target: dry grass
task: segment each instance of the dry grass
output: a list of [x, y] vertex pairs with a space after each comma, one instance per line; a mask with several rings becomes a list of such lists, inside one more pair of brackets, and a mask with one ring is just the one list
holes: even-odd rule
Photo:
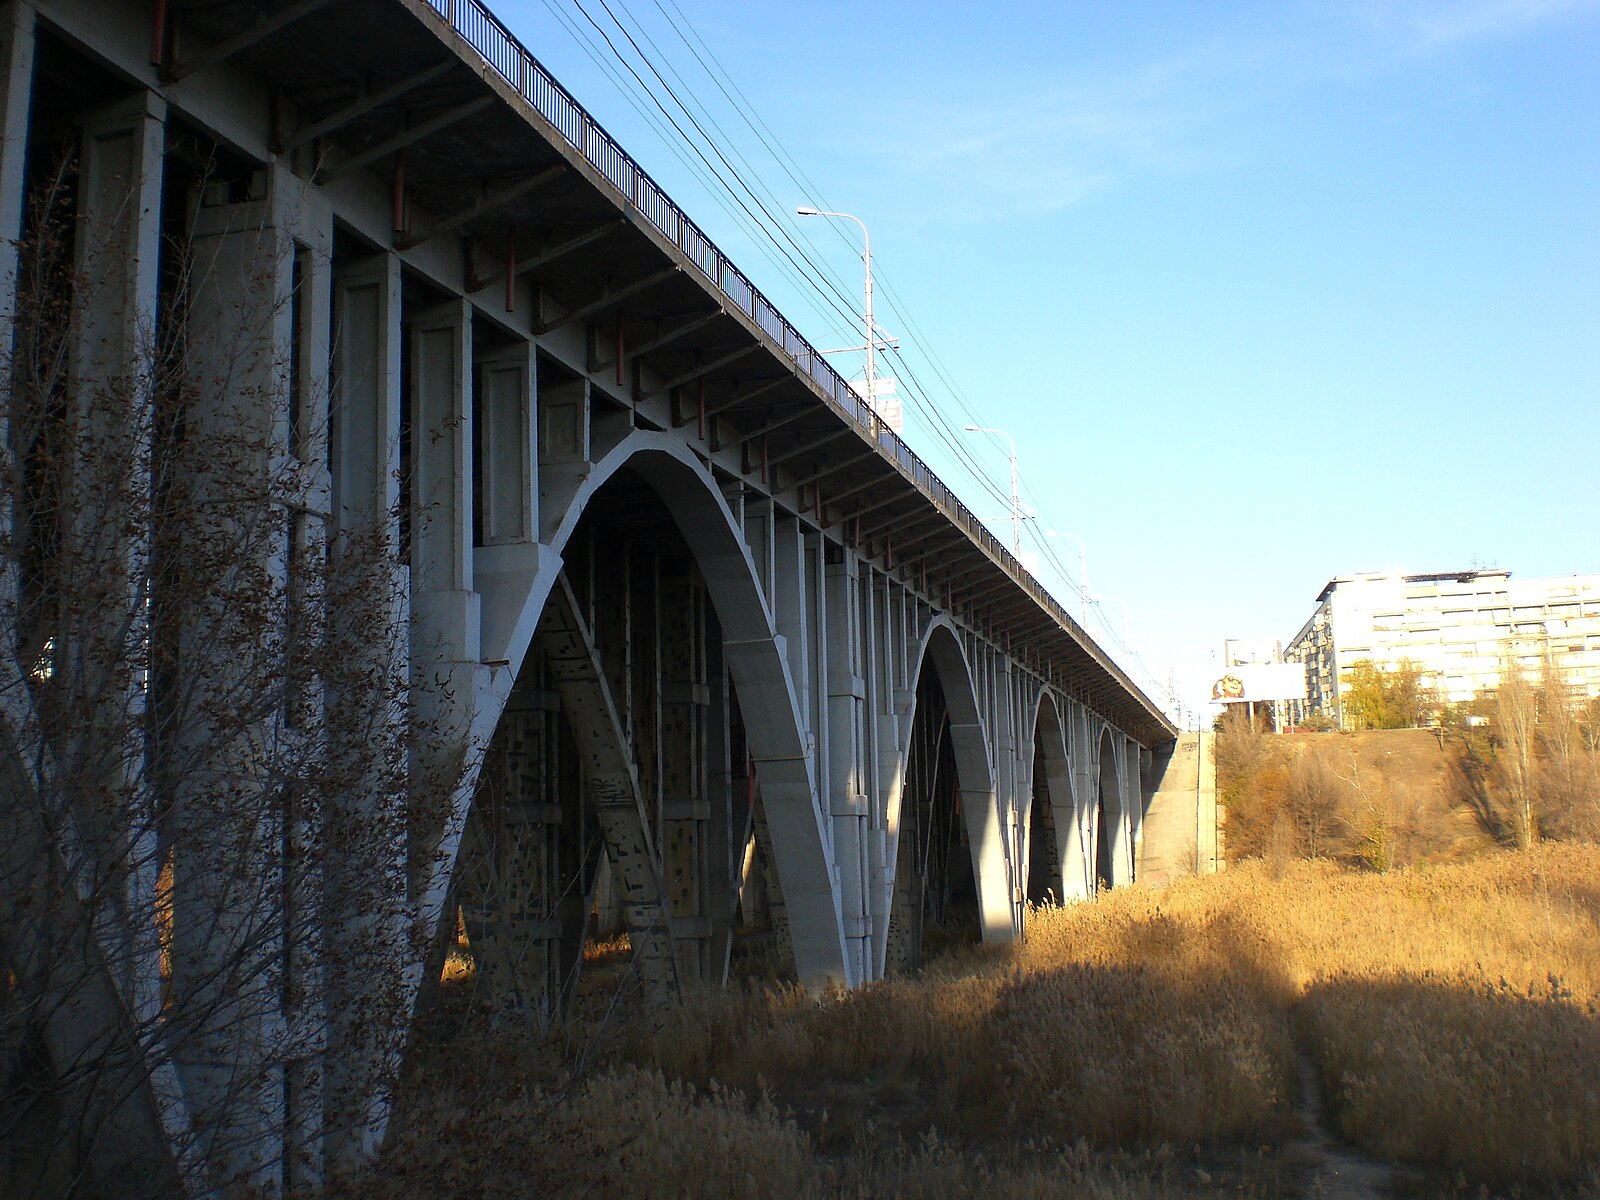
[[1297, 863], [1278, 876], [1263, 863], [1251, 863], [1213, 879], [1181, 882], [1159, 897], [1135, 892], [1113, 898], [1098, 921], [1133, 938], [1158, 961], [1192, 961], [1186, 972], [1204, 977], [1223, 968], [1206, 965], [1206, 941], [1237, 946], [1236, 971], [1251, 971], [1263, 989], [1286, 1000], [1346, 1137], [1375, 1154], [1454, 1169], [1491, 1184], [1576, 1180], [1600, 1163], [1600, 852], [1591, 846], [1547, 845], [1526, 853], [1495, 855], [1470, 864], [1381, 876], [1343, 871], [1324, 863]]
[[[1593, 1186], [1600, 1174], [1600, 849], [1548, 846], [1450, 867], [1375, 875], [1321, 863], [1251, 864], [1158, 891], [1133, 887], [1092, 904], [1034, 912], [1027, 941], [1006, 951], [961, 950], [917, 977], [819, 997], [782, 985], [706, 991], [655, 1017], [579, 1017], [537, 1048], [521, 1040], [456, 1043], [421, 1063], [409, 1130], [372, 1195], [556, 1196], [601, 1187], [616, 1194], [824, 1196], [1177, 1196], [1197, 1189], [1194, 1154], [1234, 1192], [1277, 1195], [1283, 1182], [1259, 1147], [1280, 1145], [1294, 1128], [1295, 1038], [1319, 1071], [1341, 1134], [1375, 1154], [1429, 1165], [1476, 1186]], [[571, 1064], [582, 1060], [590, 1073], [574, 1083]], [[1266, 1166], [1232, 1170], [1252, 1155]]]

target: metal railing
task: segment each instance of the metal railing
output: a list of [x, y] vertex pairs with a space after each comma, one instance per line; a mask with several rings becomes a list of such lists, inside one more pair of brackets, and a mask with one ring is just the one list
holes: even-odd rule
[[[771, 337], [799, 369], [819, 385], [835, 404], [885, 450], [946, 515], [1004, 567], [1016, 582], [1065, 629], [1077, 626], [1063, 607], [879, 416], [646, 173], [479, 0], [426, 0], [427, 4], [547, 122], [621, 192], [629, 204], [679, 249], [709, 282]], [[1124, 680], [1153, 711], [1160, 711], [1119, 668]]]

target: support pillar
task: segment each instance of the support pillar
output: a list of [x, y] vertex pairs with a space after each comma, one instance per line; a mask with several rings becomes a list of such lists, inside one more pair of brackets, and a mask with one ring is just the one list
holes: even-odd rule
[[186, 1093], [203, 1120], [200, 1143], [219, 1174], [271, 1193], [287, 1182], [290, 1132], [303, 1124], [290, 1089], [289, 963], [312, 935], [302, 906], [301, 879], [288, 868], [300, 763], [294, 751], [299, 735], [286, 693], [268, 708], [237, 701], [261, 696], [260, 680], [291, 680], [300, 647], [291, 643], [292, 366], [295, 343], [293, 292], [294, 244], [280, 178], [267, 174], [264, 192], [247, 201], [200, 208], [194, 225], [189, 366], [195, 392], [184, 413], [191, 504], [198, 515], [180, 547], [186, 586], [212, 603], [183, 603], [177, 667], [189, 700], [175, 748], [186, 768], [177, 779], [172, 829], [173, 1009], [206, 1015], [176, 1050]]
[[867, 894], [866, 837], [869, 797], [865, 790], [864, 712], [866, 688], [861, 657], [862, 621], [859, 599], [858, 558], [841, 554], [840, 561], [826, 565], [824, 579], [827, 619], [825, 649], [827, 689], [828, 792], [848, 967], [854, 982], [869, 978], [870, 944], [869, 906]]
[[429, 731], [411, 762], [408, 836], [409, 884], [418, 940], [431, 945], [443, 912], [445, 895], [485, 751], [497, 716], [492, 668], [483, 663], [481, 602], [474, 586], [473, 525], [472, 314], [466, 299], [458, 299], [405, 315], [410, 341], [407, 461], [402, 460], [401, 475], [411, 492], [404, 505], [409, 537], [411, 615], [410, 642], [413, 711], [420, 726]]
[[410, 915], [407, 884], [406, 721], [409, 678], [410, 571], [400, 558], [399, 491], [402, 414], [402, 327], [400, 263], [391, 253], [334, 268], [333, 302], [339, 337], [334, 347], [329, 429], [334, 534], [330, 546], [330, 583], [337, 600], [329, 615], [332, 642], [346, 649], [349, 685], [329, 688], [330, 742], [344, 767], [345, 785], [325, 805], [327, 845], [343, 847], [338, 867], [324, 874], [326, 953], [340, 968], [326, 975], [328, 1050], [325, 1057], [323, 1158], [329, 1172], [352, 1170], [375, 1153], [385, 1132], [407, 1015], [396, 984], [407, 964]]
[[1067, 899], [1087, 899], [1094, 894], [1095, 814], [1098, 794], [1098, 740], [1091, 736], [1090, 715], [1082, 705], [1074, 701], [1070, 705], [1070, 762], [1073, 798], [1073, 820], [1068, 843], [1065, 849]]

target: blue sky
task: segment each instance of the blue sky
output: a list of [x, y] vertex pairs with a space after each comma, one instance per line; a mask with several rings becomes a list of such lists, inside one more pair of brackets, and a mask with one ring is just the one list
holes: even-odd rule
[[[1092, 591], [1107, 595], [1090, 624], [1116, 654], [1125, 606], [1136, 670], [1196, 698], [1226, 637], [1292, 637], [1328, 577], [1353, 571], [1500, 565], [1523, 577], [1600, 569], [1600, 0], [1272, 3], [769, 4], [712, 0], [581, 1], [685, 128], [689, 124], [615, 27], [619, 19], [784, 227], [848, 300], [859, 305], [861, 270], [854, 226], [790, 217], [797, 203], [851, 211], [871, 227], [881, 328], [901, 339], [907, 411], [907, 441], [1007, 538], [1005, 444], [952, 427], [994, 425], [1017, 436], [1030, 543], [1047, 527], [1083, 539]], [[615, 82], [620, 71], [575, 0], [491, 0], [497, 14], [818, 346], [859, 343], [859, 329], [776, 253], [653, 107]], [[1057, 537], [1039, 575], [1076, 612], [1077, 547]]]

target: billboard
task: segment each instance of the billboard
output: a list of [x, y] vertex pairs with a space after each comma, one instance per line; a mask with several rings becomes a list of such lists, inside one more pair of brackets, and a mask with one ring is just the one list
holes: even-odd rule
[[1211, 697], [1214, 702], [1231, 703], [1307, 699], [1307, 685], [1305, 664], [1297, 662], [1240, 665], [1231, 667], [1213, 683]]

